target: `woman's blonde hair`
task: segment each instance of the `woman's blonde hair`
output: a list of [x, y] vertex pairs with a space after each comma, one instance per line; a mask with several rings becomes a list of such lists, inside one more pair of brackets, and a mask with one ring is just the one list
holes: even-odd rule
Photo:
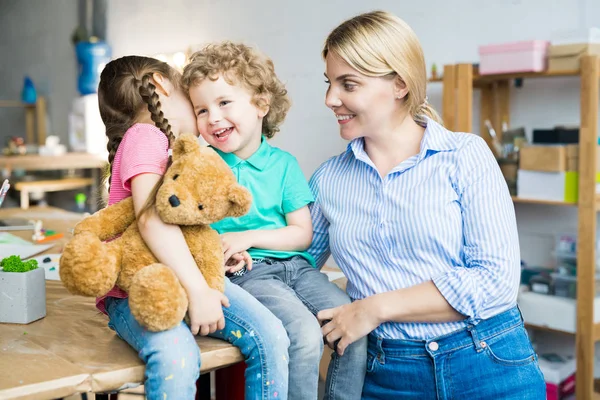
[[397, 76], [405, 83], [408, 90], [404, 103], [408, 111], [416, 122], [424, 124], [426, 116], [441, 124], [441, 119], [434, 109], [428, 103], [426, 93], [426, 67], [422, 48], [414, 31], [399, 17], [384, 11], [375, 11], [356, 16], [344, 22], [333, 30], [327, 38], [322, 53], [324, 60], [330, 51], [340, 57], [353, 68], [364, 75], [374, 77]]
[[279, 127], [283, 122], [291, 105], [285, 86], [277, 77], [272, 60], [265, 55], [244, 44], [226, 41], [209, 45], [192, 55], [183, 72], [182, 84], [185, 90], [189, 91], [190, 87], [197, 85], [205, 79], [217, 80], [220, 74], [231, 85], [240, 84], [252, 93], [253, 103], [258, 108], [268, 107], [268, 112], [263, 119], [262, 126], [262, 133], [267, 138], [271, 138], [279, 131]]

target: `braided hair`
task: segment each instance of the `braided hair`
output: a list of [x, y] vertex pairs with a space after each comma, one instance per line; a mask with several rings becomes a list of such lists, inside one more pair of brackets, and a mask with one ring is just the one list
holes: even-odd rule
[[166, 63], [149, 57], [133, 56], [126, 56], [109, 62], [101, 73], [98, 93], [100, 114], [104, 123], [108, 140], [107, 147], [108, 153], [109, 169], [105, 175], [105, 179], [110, 185], [110, 177], [115, 155], [125, 133], [136, 121], [142, 111], [147, 108], [155, 125], [167, 136], [170, 145], [174, 142], [174, 137], [168, 120], [161, 110], [161, 105], [156, 88], [151, 79], [154, 73], [159, 73], [169, 80], [175, 85], [179, 85], [180, 75]]

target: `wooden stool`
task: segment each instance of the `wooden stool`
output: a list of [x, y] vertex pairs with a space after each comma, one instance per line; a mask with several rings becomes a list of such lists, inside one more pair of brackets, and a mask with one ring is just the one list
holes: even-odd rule
[[70, 190], [94, 185], [94, 178], [66, 178], [64, 179], [50, 180], [28, 181], [19, 182], [15, 185], [15, 189], [21, 191], [20, 200], [20, 209], [29, 209], [29, 194], [32, 192], [52, 192]]

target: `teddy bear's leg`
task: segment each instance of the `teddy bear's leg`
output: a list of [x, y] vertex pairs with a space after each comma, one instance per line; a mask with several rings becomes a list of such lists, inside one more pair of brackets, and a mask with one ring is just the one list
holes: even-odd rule
[[136, 320], [150, 331], [161, 331], [170, 329], [182, 322], [188, 307], [187, 294], [172, 269], [162, 264], [152, 264], [143, 268], [136, 273], [129, 289], [129, 303], [131, 311]]
[[59, 262], [59, 274], [64, 285], [71, 293], [84, 296], [99, 297], [107, 293], [115, 284], [120, 271], [121, 261], [121, 250], [119, 242], [103, 243], [96, 234], [89, 232], [82, 232], [72, 238], [65, 246]]

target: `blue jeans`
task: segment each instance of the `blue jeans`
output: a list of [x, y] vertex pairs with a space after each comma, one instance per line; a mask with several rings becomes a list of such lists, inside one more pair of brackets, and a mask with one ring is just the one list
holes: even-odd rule
[[[246, 387], [245, 396], [246, 400], [286, 399], [288, 390], [288, 352], [289, 340], [281, 322], [259, 302], [238, 286], [226, 280], [225, 293], [230, 302], [230, 308], [223, 308], [226, 324], [224, 329], [210, 335], [230, 342], [240, 349], [246, 360], [247, 367], [245, 373]], [[106, 302], [106, 308], [110, 318], [109, 327], [134, 348], [146, 365], [145, 384], [146, 397], [150, 400], [194, 399], [200, 370], [200, 351], [188, 326], [183, 322], [178, 326], [167, 331], [151, 332], [144, 329], [132, 316], [127, 299], [108, 298]]]
[[[231, 281], [237, 284], [254, 296], [282, 321], [290, 340], [289, 355], [289, 400], [312, 400], [318, 398], [319, 365], [323, 350], [324, 343], [319, 323], [315, 316], [321, 310], [335, 307], [350, 303], [350, 298], [321, 272], [312, 266], [302, 257], [297, 256], [286, 260], [264, 259], [254, 261], [252, 270], [238, 277], [232, 277]], [[362, 338], [348, 347], [342, 358], [334, 352], [329, 366], [324, 400], [360, 400], [366, 370], [367, 338]]]
[[363, 391], [363, 399], [417, 399], [421, 400], [436, 399], [497, 399], [542, 400], [546, 399], [545, 383], [518, 308], [514, 308], [462, 330], [426, 341], [381, 339], [371, 333], [369, 340], [367, 374]]

